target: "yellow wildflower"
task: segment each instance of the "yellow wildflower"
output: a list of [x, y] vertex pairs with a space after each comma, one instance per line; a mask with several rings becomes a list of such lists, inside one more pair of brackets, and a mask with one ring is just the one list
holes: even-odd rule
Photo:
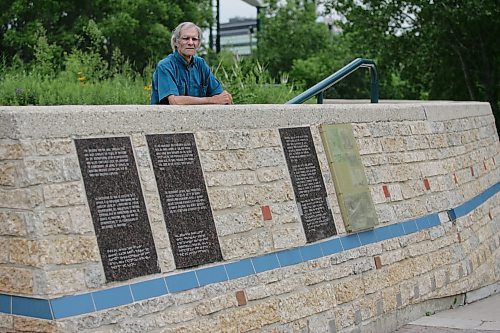
[[81, 72], [78, 72], [78, 81], [83, 84], [85, 82], [86, 78], [83, 73], [84, 72], [79, 71]]

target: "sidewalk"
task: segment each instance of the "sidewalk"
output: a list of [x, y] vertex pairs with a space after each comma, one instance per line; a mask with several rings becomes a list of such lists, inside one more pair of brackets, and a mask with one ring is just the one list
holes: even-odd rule
[[500, 292], [481, 300], [453, 309], [440, 312], [430, 316], [425, 316], [406, 325], [395, 332], [398, 333], [483, 333], [500, 332]]

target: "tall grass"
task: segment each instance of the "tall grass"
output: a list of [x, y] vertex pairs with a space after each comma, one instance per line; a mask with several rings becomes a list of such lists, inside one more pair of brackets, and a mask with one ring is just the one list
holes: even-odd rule
[[85, 82], [77, 77], [71, 80], [61, 75], [54, 77], [42, 77], [36, 73], [25, 71], [8, 71], [0, 81], [0, 105], [51, 105], [106, 104], [148, 104], [150, 95], [149, 88], [141, 77], [132, 78], [121, 75], [117, 75], [113, 77], [95, 82]]
[[288, 85], [288, 76], [282, 75], [279, 82], [274, 81], [266, 68], [256, 60], [250, 59], [240, 59], [236, 58], [228, 64], [224, 64], [224, 56], [223, 56], [217, 67], [214, 71], [216, 76], [220, 79], [227, 90], [231, 92], [234, 104], [281, 104], [292, 98], [297, 94], [296, 89], [293, 85]]
[[[64, 62], [61, 67], [54, 63], [53, 50], [42, 33], [39, 39], [36, 51], [36, 58], [30, 65], [23, 64], [18, 61], [13, 61], [8, 67], [5, 61], [0, 62], [0, 105], [87, 105], [124, 104], [149, 104], [151, 89], [151, 76], [154, 69], [151, 65], [142, 73], [134, 72], [128, 62], [122, 58], [119, 52], [113, 55], [112, 61], [108, 62], [101, 57], [96, 48], [84, 51], [76, 49], [71, 53], [64, 56]], [[284, 75], [280, 82], [275, 82], [271, 77], [265, 67], [253, 60], [241, 60], [227, 54], [222, 54], [218, 60], [218, 65], [214, 70], [216, 75], [222, 82], [224, 86], [232, 95], [235, 104], [263, 104], [272, 103], [281, 104], [296, 95], [293, 87], [287, 84], [287, 79]]]

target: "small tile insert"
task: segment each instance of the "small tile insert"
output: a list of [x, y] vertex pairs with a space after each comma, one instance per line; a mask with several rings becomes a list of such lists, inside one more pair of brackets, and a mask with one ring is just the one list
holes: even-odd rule
[[238, 305], [238, 306], [242, 306], [247, 304], [247, 300], [245, 292], [242, 290], [236, 292], [236, 297]]
[[271, 210], [269, 206], [262, 206], [261, 208], [263, 219], [263, 220], [268, 221], [268, 220], [272, 220], [272, 215]]

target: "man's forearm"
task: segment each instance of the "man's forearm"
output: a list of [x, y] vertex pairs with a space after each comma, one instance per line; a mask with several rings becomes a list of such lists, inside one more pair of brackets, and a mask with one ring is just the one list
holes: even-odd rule
[[169, 105], [194, 105], [211, 104], [215, 104], [212, 97], [203, 97], [183, 96], [179, 96], [172, 95], [168, 96]]
[[226, 91], [224, 91], [220, 94], [209, 97], [180, 96], [173, 95], [169, 95], [167, 98], [170, 105], [191, 105], [214, 104], [232, 104], [232, 96]]

